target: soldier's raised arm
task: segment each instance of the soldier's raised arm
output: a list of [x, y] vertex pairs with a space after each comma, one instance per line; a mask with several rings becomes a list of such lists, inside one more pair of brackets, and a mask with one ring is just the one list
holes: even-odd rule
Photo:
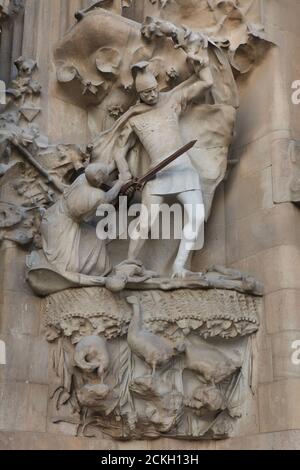
[[154, 18], [148, 17], [142, 27], [141, 33], [146, 39], [151, 40], [156, 37], [161, 37], [163, 36], [172, 38], [175, 48], [181, 48], [185, 53], [187, 58], [187, 62], [191, 64], [195, 72], [194, 76], [187, 80], [185, 90], [180, 92], [181, 86], [178, 87], [178, 93], [188, 102], [201, 97], [213, 86], [213, 78], [210, 70], [208, 50], [210, 40], [206, 34], [199, 32], [195, 32], [183, 26], [177, 26], [170, 22]]
[[196, 100], [202, 97], [213, 85], [213, 80], [210, 68], [211, 67], [207, 66], [203, 68], [197, 73], [195, 70], [196, 77], [195, 75], [194, 79], [194, 83], [188, 85], [184, 91], [184, 96], [187, 102], [192, 102], [190, 101]]

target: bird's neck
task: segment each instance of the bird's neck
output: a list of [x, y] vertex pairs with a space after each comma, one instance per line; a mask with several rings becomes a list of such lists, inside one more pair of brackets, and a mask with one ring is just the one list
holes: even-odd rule
[[137, 309], [135, 309], [134, 312], [129, 328], [130, 333], [137, 332], [141, 330], [143, 326], [143, 321], [141, 312]]

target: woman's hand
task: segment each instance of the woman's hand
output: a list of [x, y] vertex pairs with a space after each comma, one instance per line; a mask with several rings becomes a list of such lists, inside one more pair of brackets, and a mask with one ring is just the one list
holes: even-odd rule
[[119, 180], [124, 184], [132, 180], [133, 178], [130, 172], [125, 172], [121, 174], [120, 172], [119, 176]]

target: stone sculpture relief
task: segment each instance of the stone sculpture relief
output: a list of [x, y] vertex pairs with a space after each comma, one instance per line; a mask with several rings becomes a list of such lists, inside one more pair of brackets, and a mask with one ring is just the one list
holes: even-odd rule
[[24, 0], [0, 0], [0, 20], [4, 19], [11, 15], [18, 13], [23, 7], [24, 2], [22, 1]]
[[[53, 344], [53, 422], [72, 422], [83, 435], [101, 432], [117, 439], [147, 439], [168, 436], [191, 439], [228, 437], [252, 382], [252, 336], [258, 330], [263, 286], [250, 275], [220, 266], [203, 266], [202, 272], [189, 272], [189, 261], [193, 253], [204, 246], [204, 225], [212, 211], [215, 191], [228, 172], [228, 151], [232, 138], [238, 103], [237, 76], [250, 70], [270, 46], [259, 27], [246, 21], [251, 2], [204, 0], [204, 17], [213, 19], [196, 27], [193, 21], [177, 21], [183, 8], [190, 9], [196, 2], [179, 0], [149, 2], [149, 8], [158, 15], [145, 18], [142, 25], [116, 14], [134, 2], [102, 1], [76, 13], [77, 22], [60, 42], [54, 52], [57, 80], [66, 99], [89, 109], [90, 141], [79, 147], [67, 142], [51, 145], [36, 124], [41, 108], [37, 63], [31, 59], [20, 58], [16, 63], [18, 77], [8, 89], [8, 104], [0, 117], [1, 239], [14, 241], [28, 248], [27, 279], [34, 292], [44, 297], [46, 338]], [[139, 261], [140, 253], [148, 241], [139, 238], [122, 250], [118, 239], [110, 244], [96, 237], [97, 212], [103, 204], [112, 203], [117, 207], [118, 196], [125, 183], [139, 177], [187, 142], [196, 139], [197, 143], [142, 188], [141, 194], [135, 194], [146, 206], [167, 201], [170, 195], [182, 204], [198, 205], [203, 209], [196, 220], [189, 214], [185, 232], [196, 221], [197, 232], [189, 247], [182, 243], [174, 247], [172, 268], [168, 270], [163, 243], [156, 254], [161, 260], [161, 270], [153, 270], [151, 257]], [[143, 226], [143, 212], [135, 223]]]
[[73, 282], [79, 285], [101, 285], [105, 283], [104, 277], [112, 270], [106, 251], [106, 244], [97, 239], [95, 227], [87, 223], [96, 213], [97, 208], [103, 203], [110, 203], [116, 199], [123, 184], [122, 180], [118, 180], [109, 191], [105, 193], [100, 187], [109, 179], [109, 168], [101, 164], [91, 164], [86, 167], [85, 173], [78, 177], [72, 185], [58, 198], [57, 202], [48, 209], [43, 217], [40, 229], [43, 249], [39, 252], [33, 252], [27, 264], [32, 268], [36, 265], [43, 271], [52, 270], [53, 274], [56, 272], [67, 281]]
[[[92, 162], [99, 162], [117, 169], [123, 181], [140, 176], [152, 165], [156, 164], [181, 146], [184, 141], [197, 137], [196, 147], [163, 172], [159, 173], [154, 181], [147, 184], [142, 193], [141, 199], [146, 209], [154, 202], [164, 202], [171, 195], [181, 202], [202, 205], [202, 213], [196, 220], [197, 234], [187, 250], [183, 241], [177, 250], [171, 274], [181, 277], [189, 274], [188, 265], [192, 250], [204, 247], [204, 223], [209, 217], [216, 188], [226, 175], [228, 150], [232, 137], [238, 99], [238, 93], [232, 69], [237, 73], [248, 72], [258, 58], [270, 45], [257, 30], [263, 29], [245, 20], [250, 3], [241, 7], [235, 2], [229, 1], [225, 6], [219, 2], [207, 2], [207, 13], [213, 13], [215, 26], [197, 31], [157, 18], [148, 17], [142, 26], [125, 20], [121, 17], [101, 8], [105, 3], [97, 2], [85, 11], [80, 21], [59, 44], [55, 52], [58, 79], [66, 93], [88, 95], [86, 103], [93, 103], [95, 109], [91, 114], [91, 130], [95, 137], [89, 147]], [[142, 235], [140, 240], [131, 241], [127, 257], [132, 260], [138, 259], [144, 244]], [[239, 50], [242, 46], [246, 48], [242, 55], [250, 61], [246, 67], [239, 63]], [[143, 212], [136, 224], [149, 225]], [[85, 41], [87, 48], [82, 56], [79, 39]], [[184, 230], [188, 231], [193, 219], [191, 213]], [[159, 3], [163, 10], [168, 9], [169, 3]], [[231, 20], [239, 25], [236, 29], [232, 28]], [[130, 35], [130, 44], [123, 40]], [[183, 2], [170, 2], [173, 6]], [[81, 87], [76, 88], [76, 81]]]
[[1, 0], [0, 5], [0, 20], [9, 14], [9, 8], [10, 0]]
[[33, 244], [37, 247], [41, 247], [40, 226], [41, 218], [45, 210], [56, 202], [57, 198], [70, 184], [76, 171], [82, 170], [87, 156], [85, 150], [71, 144], [50, 145], [47, 137], [41, 134], [39, 127], [35, 122], [41, 111], [40, 102], [41, 86], [37, 78], [38, 68], [35, 60], [21, 57], [15, 62], [17, 77], [6, 90], [6, 105], [0, 117], [0, 171], [1, 185], [0, 189], [1, 209], [0, 240], [10, 240], [29, 248]]
[[[24, 7], [24, 0], [0, 0], [0, 40], [3, 30], [4, 26], [5, 28], [5, 23], [9, 23], [10, 19], [12, 22], [14, 18], [20, 13], [21, 13]], [[0, 98], [0, 105], [5, 103], [1, 100]], [[1, 94], [0, 97], [1, 99]]]
[[169, 436], [195, 439], [204, 438], [223, 438], [229, 435], [236, 420], [240, 416], [244, 395], [251, 384], [251, 360], [252, 348], [250, 336], [258, 330], [261, 303], [259, 298], [231, 291], [217, 290], [176, 290], [171, 293], [164, 293], [156, 290], [142, 291], [126, 291], [121, 294], [113, 294], [102, 288], [68, 290], [48, 297], [45, 307], [45, 325], [48, 340], [53, 343], [53, 396], [54, 402], [53, 421], [57, 423], [65, 421], [75, 425], [78, 433], [88, 436], [100, 432], [118, 439], [149, 439], [161, 436]]

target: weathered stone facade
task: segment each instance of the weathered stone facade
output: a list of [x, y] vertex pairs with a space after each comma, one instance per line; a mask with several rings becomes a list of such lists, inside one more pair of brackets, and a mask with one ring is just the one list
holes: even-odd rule
[[[2, 116], [1, 129], [17, 138], [6, 149], [6, 137], [0, 140], [0, 213], [0, 340], [6, 344], [6, 365], [0, 365], [0, 449], [17, 449], [299, 449], [300, 445], [300, 366], [292, 362], [293, 343], [300, 339], [299, 295], [300, 227], [297, 186], [299, 123], [299, 107], [291, 102], [292, 82], [300, 78], [298, 50], [300, 6], [298, 0], [252, 0], [219, 2], [215, 0], [175, 0], [152, 2], [148, 0], [100, 2], [108, 15], [121, 15], [130, 38], [124, 50], [134, 52], [134, 61], [127, 63], [118, 44], [94, 58], [98, 67], [90, 68], [89, 55], [76, 44], [76, 58], [66, 35], [79, 30], [87, 37], [99, 10], [84, 11], [96, 2], [80, 0], [26, 0], [22, 2], [0, 0], [0, 78], [7, 83], [10, 116]], [[139, 267], [137, 279], [132, 275], [126, 281], [129, 292], [113, 293], [102, 285], [94, 287], [85, 280], [64, 279], [63, 290], [57, 293], [57, 279], [47, 277], [46, 288], [53, 282], [45, 300], [34, 293], [26, 279], [26, 267], [33, 270], [31, 285], [43, 287], [43, 271], [34, 272], [35, 266], [27, 262], [29, 253], [41, 249], [39, 225], [41, 215], [60, 197], [73, 171], [82, 168], [87, 157], [86, 147], [100, 132], [110, 128], [131, 104], [132, 82], [129, 66], [154, 57], [139, 50], [140, 26], [149, 15], [179, 26], [183, 24], [193, 31], [208, 29], [211, 37], [230, 39], [231, 46], [226, 54], [235, 79], [231, 83], [231, 106], [235, 98], [232, 86], [236, 82], [239, 101], [233, 141], [229, 139], [233, 118], [227, 114], [226, 131], [220, 138], [225, 148], [230, 147], [228, 172], [217, 180], [211, 214], [206, 226], [204, 250], [194, 253], [192, 271], [205, 271], [216, 266], [193, 281], [147, 278], [147, 272]], [[230, 368], [235, 359], [231, 349], [236, 349], [253, 366], [237, 413], [228, 413], [234, 420], [232, 431], [212, 424], [206, 440], [198, 439], [205, 433], [201, 428], [173, 427], [178, 417], [160, 405], [158, 414], [155, 400], [170, 391], [156, 390], [149, 373], [154, 363], [140, 365], [140, 354], [132, 366], [130, 388], [134, 396], [144, 393], [154, 408], [143, 418], [138, 403], [129, 417], [125, 435], [103, 431], [103, 422], [91, 431], [79, 417], [94, 406], [94, 384], [98, 387], [96, 370], [78, 360], [70, 372], [80, 378], [74, 389], [60, 381], [61, 355], [74, 355], [74, 350], [87, 347], [83, 339], [104, 335], [109, 353], [115, 359], [115, 348], [124, 348], [123, 360], [128, 351], [127, 340], [132, 350], [137, 347], [129, 336], [133, 308], [125, 300], [129, 294], [137, 298], [144, 318], [143, 334], [156, 335], [168, 349], [166, 341], [172, 340], [179, 349], [172, 364], [176, 373], [189, 370], [189, 354], [180, 349], [182, 341], [195, 335], [197, 346], [209, 354], [222, 354], [235, 383], [242, 365]], [[185, 399], [184, 406], [201, 416], [200, 409], [226, 412], [231, 406], [221, 403], [219, 395], [205, 404], [202, 394], [179, 389], [174, 390]], [[167, 254], [171, 244], [158, 240], [145, 250], [142, 261], [155, 260], [149, 269], [161, 270], [160, 246]], [[144, 25], [144, 41], [154, 39], [158, 51], [163, 55], [160, 25], [149, 22]], [[179, 72], [171, 68], [165, 77], [160, 70], [156, 77], [162, 89], [173, 89]], [[57, 389], [60, 394], [58, 401], [67, 401], [76, 394], [80, 406], [74, 411], [57, 410]], [[96, 402], [116, 388], [109, 373], [97, 393]], [[185, 79], [188, 74], [170, 45], [170, 56]], [[87, 60], [80, 72], [68, 69], [72, 61], [81, 64], [85, 53]], [[216, 373], [212, 381], [207, 377], [204, 389], [209, 393], [217, 382]], [[102, 98], [111, 86], [115, 94], [111, 102]], [[222, 375], [220, 389], [224, 397], [229, 386]], [[140, 423], [147, 418], [149, 436]], [[123, 261], [110, 252], [114, 264]], [[217, 266], [225, 266], [231, 270], [218, 271]], [[190, 306], [192, 315], [182, 315]], [[183, 39], [179, 27], [176, 37]], [[175, 437], [190, 437], [179, 442]], [[192, 53], [188, 43], [185, 52]], [[164, 301], [167, 308], [159, 310]]]

